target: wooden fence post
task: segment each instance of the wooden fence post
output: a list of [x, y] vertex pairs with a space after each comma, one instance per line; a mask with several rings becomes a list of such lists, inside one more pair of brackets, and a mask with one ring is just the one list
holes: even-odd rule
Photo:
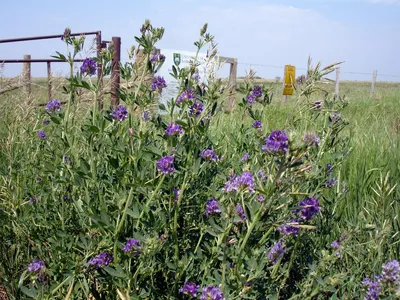
[[[25, 92], [30, 96], [31, 94], [31, 62], [24, 62], [23, 65], [23, 84]], [[24, 55], [24, 60], [29, 60], [31, 59], [31, 55]]]
[[335, 91], [335, 99], [339, 98], [339, 90], [340, 74], [340, 67], [336, 67], [336, 74]]
[[372, 85], [371, 83], [370, 97], [373, 97], [374, 95], [374, 91], [377, 75], [377, 70], [374, 70], [373, 72]]
[[112, 37], [112, 38], [114, 53], [112, 61], [112, 73], [111, 94], [111, 99], [112, 97], [111, 104], [113, 108], [114, 108], [119, 105], [119, 95], [118, 95], [120, 87], [120, 59], [121, 53], [120, 49], [121, 43], [121, 38], [119, 37]]
[[228, 110], [230, 113], [233, 109], [234, 105], [236, 101], [236, 97], [237, 79], [237, 58], [234, 58], [230, 65], [230, 80], [229, 78], [230, 88], [228, 102]]

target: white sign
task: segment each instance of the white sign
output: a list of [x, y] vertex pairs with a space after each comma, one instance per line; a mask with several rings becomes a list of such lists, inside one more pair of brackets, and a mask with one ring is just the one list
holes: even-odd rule
[[[190, 52], [177, 50], [165, 49], [161, 49], [160, 53], [166, 56], [165, 61], [161, 67], [155, 75], [156, 76], [160, 76], [164, 78], [167, 84], [167, 88], [163, 89], [159, 102], [163, 104], [167, 107], [167, 101], [171, 101], [172, 97], [174, 99], [178, 96], [179, 90], [179, 82], [169, 73], [173, 73], [172, 67], [173, 65], [177, 68], [181, 68], [182, 69], [190, 66], [194, 61], [196, 57], [196, 52]], [[200, 64], [197, 68], [198, 73], [200, 77], [200, 83], [205, 81], [206, 77], [206, 54], [200, 52], [197, 56], [197, 64]]]

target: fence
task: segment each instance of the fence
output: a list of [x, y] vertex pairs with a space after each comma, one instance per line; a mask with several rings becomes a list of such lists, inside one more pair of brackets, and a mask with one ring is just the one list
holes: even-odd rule
[[[335, 97], [339, 97], [340, 79], [340, 74], [364, 75], [366, 75], [370, 76], [371, 80], [370, 97], [374, 97], [375, 86], [378, 76], [378, 70], [373, 70], [373, 72], [372, 73], [360, 72], [344, 71], [344, 73], [338, 65], [335, 70]], [[282, 73], [283, 75], [284, 66], [273, 65], [256, 63], [252, 63], [240, 62], [239, 65], [246, 65], [250, 67], [250, 68], [259, 67], [263, 67], [273, 69], [282, 69]], [[400, 75], [380, 74], [379, 75], [380, 77], [395, 78], [396, 78], [400, 79]], [[304, 71], [305, 74], [307, 72], [307, 68], [303, 68], [299, 67], [301, 68], [296, 68], [296, 70]]]
[[[96, 36], [96, 43], [97, 57], [100, 62], [100, 57], [102, 49], [107, 47], [107, 44], [113, 42], [114, 52], [112, 63], [112, 81], [111, 85], [112, 105], [115, 106], [119, 104], [119, 99], [117, 91], [120, 87], [120, 58], [121, 56], [120, 51], [121, 37], [112, 37], [112, 41], [102, 41], [101, 31], [94, 31], [92, 32], [69, 33], [69, 36], [94, 35]], [[9, 63], [23, 63], [23, 81], [22, 85], [29, 95], [31, 92], [31, 63], [47, 63], [48, 88], [48, 96], [50, 100], [52, 97], [51, 68], [52, 63], [66, 62], [67, 61], [56, 59], [32, 59], [30, 55], [24, 55], [24, 59], [0, 59], [0, 63], [6, 64]], [[27, 41], [61, 38], [65, 34], [60, 34], [58, 35], [52, 35], [29, 37], [0, 40], [0, 43], [9, 43]], [[100, 80], [99, 83], [100, 92], [97, 100], [98, 102], [99, 109], [103, 108], [102, 80]], [[97, 75], [99, 79], [102, 79], [102, 65], [98, 62], [97, 67]], [[83, 62], [83, 59], [74, 59], [74, 62]], [[21, 86], [17, 86], [15, 87], [11, 87], [11, 89], [18, 88]]]

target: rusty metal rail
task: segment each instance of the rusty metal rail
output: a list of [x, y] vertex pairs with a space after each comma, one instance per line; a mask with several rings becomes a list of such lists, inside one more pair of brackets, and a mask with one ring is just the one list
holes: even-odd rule
[[[42, 36], [26, 37], [20, 38], [4, 39], [0, 40], [0, 44], [1, 43], [19, 42], [26, 41], [38, 40], [49, 39], [60, 38], [64, 35], [62, 34], [58, 35], [48, 35]], [[101, 35], [101, 31], [93, 31], [91, 32], [71, 33], [68, 35], [71, 36], [92, 35]]]

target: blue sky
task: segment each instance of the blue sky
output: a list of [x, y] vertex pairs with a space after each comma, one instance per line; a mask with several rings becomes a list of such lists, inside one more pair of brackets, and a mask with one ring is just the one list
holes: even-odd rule
[[[320, 61], [324, 64], [345, 60], [341, 70], [341, 79], [370, 80], [372, 75], [352, 74], [350, 72], [372, 73], [373, 69], [378, 69], [378, 80], [400, 81], [400, 57], [399, 53], [400, 41], [400, 0], [338, 0], [270, 1], [208, 0], [198, 1], [190, 0], [138, 1], [118, 0], [110, 1], [96, 0], [77, 1], [13, 0], [4, 4], [0, 14], [0, 24], [2, 29], [0, 39], [38, 35], [61, 34], [68, 25], [74, 32], [102, 30], [103, 39], [109, 40], [113, 36], [120, 36], [122, 40], [122, 57], [127, 58], [126, 50], [134, 43], [134, 36], [139, 34], [139, 28], [145, 19], [149, 18], [155, 26], [166, 27], [165, 35], [158, 48], [194, 51], [193, 43], [198, 37], [199, 30], [206, 21], [209, 25], [209, 31], [215, 36], [220, 54], [224, 56], [237, 57], [239, 62], [239, 76], [245, 74], [245, 70], [253, 67], [261, 77], [272, 78], [282, 75], [284, 69], [278, 68], [287, 64], [296, 65], [299, 75], [306, 66], [308, 55], [316, 62]], [[46, 58], [58, 51], [65, 51], [64, 44], [58, 40], [46, 40], [8, 44], [0, 44], [0, 59], [13, 58], [21, 58], [24, 53], [31, 54], [33, 58]], [[16, 76], [22, 69], [22, 65], [7, 65], [4, 70], [4, 76]], [[46, 72], [46, 64], [38, 64], [33, 67], [33, 76], [44, 76]], [[60, 65], [54, 65], [52, 70], [57, 73], [66, 69]], [[399, 76], [397, 77], [382, 76], [383, 74]]]

